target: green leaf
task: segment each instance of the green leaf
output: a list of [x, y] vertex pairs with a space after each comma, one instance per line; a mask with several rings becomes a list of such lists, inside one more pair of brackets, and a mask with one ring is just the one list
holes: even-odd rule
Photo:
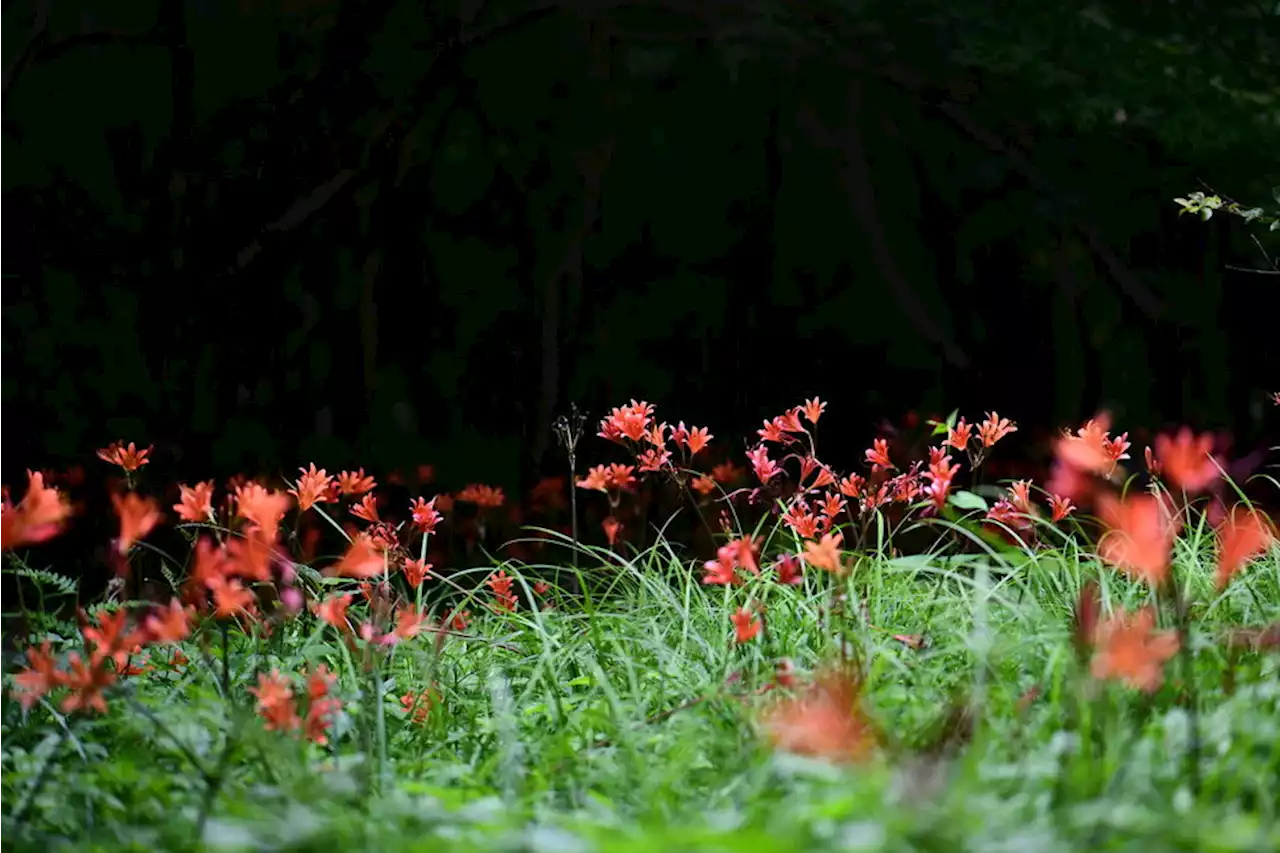
[[956, 492], [950, 496], [949, 501], [955, 507], [962, 510], [976, 510], [987, 511], [988, 505], [985, 499], [979, 495], [973, 492], [962, 490]]

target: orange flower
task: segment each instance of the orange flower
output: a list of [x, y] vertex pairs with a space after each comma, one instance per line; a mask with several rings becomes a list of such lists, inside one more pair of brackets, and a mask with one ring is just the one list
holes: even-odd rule
[[172, 506], [181, 520], [196, 523], [209, 521], [213, 519], [212, 499], [214, 491], [214, 482], [210, 480], [197, 483], [194, 487], [180, 485], [180, 502]]
[[22, 501], [15, 507], [10, 507], [6, 502], [0, 512], [0, 550], [8, 550], [26, 544], [36, 544], [54, 537], [61, 531], [64, 521], [71, 513], [70, 502], [57, 490], [45, 486], [43, 475], [38, 472], [28, 472], [28, 489]]
[[68, 671], [64, 678], [64, 683], [69, 689], [60, 706], [63, 712], [68, 713], [79, 710], [90, 709], [100, 713], [106, 713], [107, 709], [104, 693], [105, 689], [116, 681], [116, 673], [105, 666], [105, 661], [91, 665], [84, 662], [78, 653], [72, 652], [68, 658]]
[[209, 581], [209, 587], [213, 596], [214, 610], [213, 614], [216, 619], [230, 619], [242, 614], [251, 615], [254, 603], [254, 595], [236, 579], [228, 579], [222, 576], [216, 576]]
[[276, 542], [280, 523], [292, 502], [289, 494], [268, 490], [258, 483], [250, 482], [236, 491], [237, 514], [259, 530], [268, 542]]
[[824, 534], [819, 543], [809, 542], [804, 542], [805, 552], [803, 556], [806, 563], [814, 567], [835, 573], [842, 572], [840, 547], [844, 535], [840, 532]]
[[947, 435], [945, 443], [958, 451], [966, 451], [972, 437], [973, 425], [968, 423], [961, 416], [954, 427], [948, 427]]
[[368, 579], [382, 574], [385, 568], [384, 557], [373, 546], [367, 536], [359, 535], [353, 541], [349, 549], [340, 561], [327, 571], [342, 577], [358, 579]]
[[716, 482], [712, 477], [701, 475], [694, 478], [691, 483], [693, 490], [704, 496], [708, 495], [717, 490], [718, 486]]
[[430, 689], [425, 689], [418, 693], [411, 690], [400, 697], [400, 702], [412, 723], [421, 724], [426, 723], [432, 703]]
[[615, 517], [611, 515], [603, 520], [601, 525], [606, 537], [607, 542], [611, 547], [616, 544], [622, 525], [620, 521]]
[[329, 492], [334, 479], [323, 469], [317, 470], [315, 464], [311, 463], [309, 468], [299, 468], [300, 476], [295, 487], [288, 492], [297, 498], [299, 512], [305, 512], [318, 503], [329, 502]]
[[1236, 506], [1218, 529], [1219, 557], [1216, 578], [1219, 589], [1225, 587], [1232, 577], [1251, 560], [1265, 552], [1275, 540], [1275, 534], [1265, 517], [1252, 509]]
[[984, 448], [989, 448], [1005, 436], [1017, 431], [1016, 425], [1007, 418], [1001, 418], [994, 412], [988, 412], [986, 421], [979, 425], [979, 438]]
[[338, 487], [342, 494], [356, 496], [372, 491], [377, 485], [375, 479], [371, 476], [366, 475], [362, 467], [356, 472], [344, 471], [339, 473], [337, 479]]
[[149, 463], [148, 455], [153, 448], [150, 446], [144, 449], [139, 450], [133, 442], [125, 446], [122, 440], [117, 440], [106, 447], [98, 450], [97, 455], [106, 462], [116, 465], [128, 472], [132, 472]]
[[736, 643], [740, 644], [745, 643], [756, 637], [761, 631], [762, 623], [750, 608], [742, 607], [730, 616], [735, 631], [734, 638]]
[[289, 731], [297, 728], [301, 722], [298, 716], [292, 686], [287, 677], [282, 675], [278, 670], [274, 670], [269, 674], [259, 674], [258, 679], [258, 687], [249, 687], [249, 692], [258, 698], [257, 711], [266, 721], [265, 728], [269, 730]]
[[460, 501], [473, 503], [482, 508], [496, 508], [503, 505], [505, 498], [502, 489], [480, 484], [470, 484], [457, 494], [456, 499]]
[[188, 636], [190, 629], [190, 620], [192, 609], [184, 608], [179, 600], [174, 597], [168, 607], [160, 608], [145, 620], [144, 627], [149, 643], [168, 644], [177, 644]]
[[1155, 453], [1159, 461], [1159, 466], [1166, 474], [1172, 483], [1189, 494], [1201, 492], [1214, 483], [1222, 473], [1211, 455], [1214, 441], [1213, 435], [1208, 432], [1196, 438], [1190, 428], [1184, 426], [1173, 437], [1162, 433], [1155, 438]]
[[407, 582], [412, 589], [415, 589], [422, 585], [426, 578], [431, 576], [432, 564], [428, 563], [423, 559], [415, 560], [406, 558], [403, 564], [403, 569]]
[[49, 641], [44, 641], [39, 648], [31, 647], [26, 650], [27, 667], [15, 675], [16, 693], [24, 710], [28, 710], [38, 702], [40, 698], [65, 684], [65, 675], [57, 670]]
[[508, 576], [503, 569], [487, 577], [485, 583], [493, 592], [496, 600], [493, 608], [502, 611], [511, 611], [516, 608], [517, 602], [512, 586], [514, 579]]
[[365, 495], [360, 501], [352, 506], [351, 511], [354, 516], [363, 520], [376, 523], [380, 520], [378, 514], [376, 497], [371, 493]]
[[872, 464], [873, 471], [885, 470], [895, 467], [890, 459], [888, 451], [887, 440], [883, 438], [876, 438], [873, 442], [873, 447], [865, 452], [866, 460]]
[[425, 534], [433, 533], [443, 516], [435, 509], [436, 499], [425, 501], [419, 496], [410, 506], [413, 525], [421, 532]]
[[[1126, 433], [1113, 439], [1109, 436], [1110, 416], [1105, 412], [1090, 420], [1073, 435], [1065, 434], [1055, 443], [1055, 452], [1059, 460], [1079, 470], [1109, 477], [1120, 460], [1129, 458], [1126, 451], [1130, 445]], [[1066, 493], [1064, 488], [1055, 490]]]
[[120, 531], [117, 548], [119, 554], [123, 555], [128, 552], [133, 543], [144, 538], [163, 518], [155, 501], [149, 498], [143, 498], [132, 491], [124, 495], [112, 494], [112, 502], [120, 522]]
[[1066, 497], [1055, 494], [1050, 495], [1051, 518], [1052, 522], [1056, 523], [1062, 521], [1072, 513], [1076, 508], [1069, 497]]
[[1175, 631], [1153, 632], [1156, 618], [1154, 609], [1146, 608], [1131, 617], [1122, 610], [1099, 626], [1096, 639], [1097, 650], [1092, 661], [1091, 671], [1094, 678], [1120, 680], [1133, 687], [1149, 692], [1156, 690], [1162, 684], [1164, 663], [1177, 653], [1180, 644]]
[[638, 402], [633, 399], [629, 406], [614, 408], [610, 416], [601, 420], [599, 436], [621, 444], [623, 438], [638, 441], [644, 439], [655, 408], [647, 402]]
[[876, 743], [874, 730], [859, 708], [860, 684], [853, 676], [842, 673], [829, 673], [810, 685], [802, 696], [782, 701], [764, 715], [763, 728], [768, 738], [776, 748], [795, 753], [840, 762], [854, 762], [866, 760], [873, 754]]
[[315, 615], [324, 622], [340, 630], [345, 630], [349, 627], [347, 611], [354, 598], [350, 592], [332, 596], [315, 607]]
[[827, 402], [821, 402], [818, 396], [806, 401], [802, 408], [803, 414], [810, 423], [815, 425], [827, 406]]
[[99, 615], [97, 624], [85, 626], [81, 631], [86, 643], [93, 646], [90, 662], [96, 666], [109, 659], [114, 662], [117, 670], [123, 668], [134, 648], [145, 640], [145, 631], [127, 630], [129, 613], [122, 609], [111, 613], [104, 612]]
[[1155, 496], [1145, 494], [1133, 496], [1122, 501], [1109, 494], [1103, 494], [1098, 499], [1099, 515], [1108, 529], [1099, 544], [1099, 556], [1105, 561], [1154, 587], [1162, 584], [1168, 576], [1173, 543], [1178, 529], [1165, 508]]
[[413, 606], [409, 605], [398, 609], [396, 613], [396, 625], [391, 635], [398, 640], [407, 640], [417, 636], [421, 633], [425, 616]]
[[727, 461], [713, 467], [711, 474], [712, 479], [719, 483], [728, 485], [739, 482], [745, 477], [745, 470]]

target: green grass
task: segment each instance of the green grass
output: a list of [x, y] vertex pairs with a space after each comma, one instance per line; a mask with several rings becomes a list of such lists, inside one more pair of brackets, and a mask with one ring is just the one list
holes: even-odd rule
[[[1259, 851], [1280, 848], [1280, 671], [1275, 654], [1227, 651], [1226, 631], [1280, 621], [1280, 563], [1274, 547], [1221, 594], [1214, 589], [1210, 538], [1194, 528], [1178, 542], [1174, 576], [1191, 609], [1191, 652], [1170, 662], [1165, 686], [1153, 696], [1087, 679], [1072, 644], [1072, 613], [1082, 582], [1096, 577], [1108, 606], [1140, 607], [1152, 593], [1097, 564], [1069, 538], [1056, 549], [1029, 551], [983, 545], [900, 559], [863, 553], [846, 579], [808, 569], [803, 587], [782, 587], [764, 575], [739, 588], [703, 587], [701, 567], [664, 541], [629, 560], [591, 549], [579, 559], [585, 598], [550, 592], [554, 609], [492, 614], [476, 599], [467, 638], [449, 637], [438, 648], [427, 634], [393, 648], [378, 677], [365, 672], [329, 628], [306, 616], [285, 624], [269, 641], [230, 632], [230, 694], [222, 697], [221, 632], [208, 626], [184, 646], [192, 662], [181, 674], [156, 673], [127, 680], [105, 716], [62, 717], [47, 700], [26, 713], [6, 698], [3, 716], [3, 836], [6, 849], [145, 850], [445, 850], [615, 851], [646, 850], [1010, 850]], [[804, 673], [844, 655], [863, 667], [866, 710], [884, 735], [878, 758], [847, 768], [771, 751], [755, 727], [759, 712], [773, 697], [753, 695], [785, 657]], [[322, 662], [337, 672], [344, 706], [328, 749], [263, 729], [247, 690], [263, 670], [293, 671]], [[728, 614], [750, 598], [766, 606], [766, 633], [745, 645], [732, 644]], [[423, 726], [408, 721], [397, 697], [433, 683], [440, 697]], [[941, 726], [958, 707], [970, 708], [972, 739], [942, 744]], [[550, 576], [548, 567], [506, 565], [519, 586]], [[925, 634], [926, 647], [913, 649], [892, 634]]]

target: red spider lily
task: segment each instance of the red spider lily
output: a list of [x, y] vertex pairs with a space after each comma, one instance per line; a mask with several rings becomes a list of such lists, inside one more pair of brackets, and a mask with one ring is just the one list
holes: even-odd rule
[[663, 448], [652, 448], [646, 450], [637, 456], [637, 467], [641, 472], [659, 472], [670, 463], [671, 453]]
[[341, 709], [341, 701], [330, 694], [337, 677], [328, 672], [326, 666], [322, 665], [307, 676], [308, 698], [307, 712], [302, 724], [304, 736], [313, 743], [323, 746], [329, 744], [328, 732], [336, 715]]
[[702, 475], [694, 478], [690, 484], [692, 489], [705, 497], [713, 492], [717, 491], [719, 487], [716, 481], [712, 478], [708, 476]]
[[829, 523], [837, 516], [846, 510], [847, 506], [845, 501], [839, 494], [829, 493], [820, 501], [819, 510]]
[[1218, 528], [1219, 555], [1216, 577], [1218, 589], [1224, 588], [1230, 581], [1248, 562], [1267, 551], [1276, 540], [1275, 534], [1267, 519], [1257, 511], [1237, 505]]
[[353, 593], [343, 593], [332, 596], [313, 607], [316, 617], [325, 623], [342, 631], [346, 631], [351, 627], [347, 613], [348, 609], [354, 599]]
[[336, 479], [337, 485], [341, 494], [349, 496], [359, 496], [371, 491], [377, 486], [376, 480], [371, 476], [365, 474], [364, 469], [360, 468], [356, 472], [344, 471], [340, 472]]
[[[398, 609], [396, 613], [396, 624], [391, 634], [386, 635], [381, 641], [385, 644], [390, 645], [400, 641], [410, 639], [419, 635], [423, 629], [424, 615], [413, 606], [409, 605]], [[511, 597], [514, 607], [514, 596]]]
[[927, 493], [926, 487], [922, 486], [918, 469], [919, 463], [915, 463], [911, 471], [902, 473], [886, 482], [892, 501], [903, 503], [910, 503], [923, 493]]
[[746, 643], [760, 634], [762, 624], [760, 620], [752, 610], [744, 607], [729, 616], [734, 627], [734, 641], [738, 644]]
[[1018, 430], [1016, 426], [1010, 419], [1000, 417], [994, 412], [988, 412], [986, 420], [978, 427], [980, 441], [984, 449], [988, 449], [1004, 437]]
[[581, 488], [606, 492], [610, 489], [629, 489], [635, 485], [634, 466], [615, 463], [611, 465], [598, 465], [591, 468], [586, 477], [578, 481], [577, 486]]
[[356, 537], [341, 560], [327, 571], [338, 576], [363, 580], [378, 576], [385, 571], [385, 558], [374, 546], [369, 537], [362, 535]]
[[517, 601], [512, 587], [514, 579], [508, 576], [503, 569], [487, 577], [485, 583], [492, 591], [495, 598], [494, 609], [501, 611], [512, 611], [516, 609]]
[[257, 699], [256, 711], [266, 721], [264, 726], [267, 730], [290, 731], [297, 729], [302, 723], [297, 713], [297, 706], [289, 679], [277, 670], [273, 670], [269, 673], [258, 674], [258, 686], [247, 688]]
[[427, 721], [433, 701], [429, 688], [416, 693], [411, 690], [400, 696], [401, 705], [411, 722], [421, 725]]
[[1178, 634], [1173, 631], [1153, 631], [1157, 619], [1154, 609], [1146, 608], [1132, 616], [1122, 610], [1098, 627], [1095, 640], [1097, 648], [1091, 666], [1091, 674], [1098, 680], [1119, 680], [1133, 687], [1148, 692], [1156, 690], [1162, 684], [1164, 664], [1177, 653], [1179, 646]]
[[1016, 530], [1025, 530], [1032, 526], [1031, 521], [1016, 507], [1009, 500], [1001, 499], [994, 504], [986, 513], [986, 520], [1006, 526]]
[[968, 424], [962, 416], [953, 427], [949, 427], [945, 441], [945, 445], [948, 445], [958, 451], [966, 451], [972, 438], [973, 424]]
[[943, 458], [930, 465], [928, 470], [922, 475], [931, 482], [922, 491], [932, 499], [935, 506], [940, 510], [945, 506], [954, 476], [959, 471], [959, 465], [950, 461], [948, 457]]
[[189, 487], [184, 484], [180, 485], [180, 502], [172, 507], [181, 520], [194, 523], [213, 521], [214, 515], [212, 501], [214, 490], [214, 482], [210, 480], [197, 483], [194, 487]]
[[805, 417], [811, 424], [815, 425], [827, 407], [827, 403], [822, 401], [817, 396], [804, 403], [801, 410]]
[[816, 568], [838, 574], [842, 572], [840, 545], [843, 541], [843, 532], [825, 533], [819, 542], [804, 542], [805, 551], [803, 558], [807, 564]]
[[876, 747], [876, 737], [872, 726], [860, 709], [861, 683], [849, 674], [829, 673], [819, 678], [804, 691], [803, 695], [780, 702], [764, 715], [762, 725], [765, 735], [776, 748], [793, 753], [844, 763], [864, 761], [873, 755]]
[[1122, 501], [1109, 494], [1105, 494], [1099, 497], [1098, 508], [1100, 517], [1108, 529], [1099, 544], [1099, 556], [1137, 579], [1143, 580], [1153, 587], [1161, 585], [1168, 577], [1173, 543], [1177, 532], [1177, 526], [1169, 516], [1167, 509], [1155, 496], [1144, 494], [1130, 497]]
[[763, 484], [767, 484], [769, 480], [780, 473], [782, 469], [774, 460], [769, 459], [767, 448], [762, 444], [753, 450], [747, 451], [747, 456], [759, 481]]
[[174, 598], [167, 607], [158, 608], [147, 617], [143, 624], [147, 642], [154, 644], [178, 644], [189, 635], [194, 608], [184, 607], [178, 599]]
[[801, 498], [797, 498], [792, 504], [781, 520], [801, 538], [810, 539], [817, 537], [824, 523], [823, 519], [810, 512], [806, 502]]
[[309, 468], [299, 468], [300, 475], [295, 488], [289, 490], [297, 499], [299, 512], [305, 512], [318, 503], [331, 502], [330, 492], [335, 483], [334, 479], [323, 469], [317, 470], [315, 464], [311, 463]]
[[[1075, 435], [1065, 433], [1055, 444], [1055, 454], [1060, 461], [1081, 471], [1110, 477], [1119, 461], [1129, 458], [1126, 452], [1130, 444], [1125, 433], [1115, 438], [1109, 437], [1110, 417], [1107, 413], [1101, 413], [1079, 429]], [[1064, 489], [1053, 489], [1065, 494]]]
[[246, 520], [252, 527], [257, 529], [267, 541], [274, 542], [278, 535], [280, 523], [292, 504], [292, 500], [289, 494], [269, 490], [256, 483], [249, 483], [236, 491], [237, 516]]
[[69, 691], [60, 704], [60, 708], [65, 714], [80, 710], [92, 710], [98, 713], [107, 713], [104, 691], [116, 681], [116, 673], [105, 665], [105, 660], [95, 664], [85, 663], [78, 653], [72, 652], [68, 657], [68, 669], [63, 678], [63, 683]]
[[1212, 455], [1214, 436], [1208, 432], [1196, 437], [1188, 427], [1184, 427], [1172, 436], [1161, 434], [1155, 437], [1155, 451], [1160, 467], [1173, 484], [1189, 494], [1201, 492], [1213, 484], [1221, 475], [1221, 470]]
[[48, 641], [44, 641], [39, 647], [30, 647], [26, 649], [27, 667], [14, 676], [17, 697], [24, 710], [29, 710], [44, 696], [64, 685], [66, 681], [65, 674], [58, 670]]
[[857, 474], [851, 474], [839, 482], [838, 487], [841, 493], [847, 497], [856, 499], [860, 497], [865, 483], [864, 478]]
[[253, 594], [237, 579], [216, 576], [210, 580], [209, 587], [213, 600], [213, 617], [219, 620], [231, 619], [241, 616], [253, 616], [255, 601]]
[[472, 614], [470, 610], [453, 610], [444, 618], [444, 623], [451, 630], [457, 632], [465, 631], [469, 625]]
[[887, 485], [883, 483], [878, 486], [874, 492], [870, 491], [866, 492], [862, 497], [860, 502], [861, 508], [864, 513], [872, 512], [889, 502], [889, 493]]
[[666, 443], [666, 434], [670, 427], [667, 423], [658, 424], [654, 423], [646, 432], [643, 439], [649, 444], [659, 448], [663, 447]]
[[112, 503], [120, 522], [120, 531], [117, 542], [118, 554], [125, 555], [134, 543], [144, 538], [163, 518], [155, 501], [149, 498], [143, 498], [132, 491], [124, 495], [112, 494]]
[[712, 478], [718, 483], [729, 485], [741, 482], [745, 475], [745, 470], [727, 461], [713, 467], [711, 474]]
[[778, 418], [771, 420], [765, 420], [762, 428], [757, 431], [757, 434], [763, 443], [771, 442], [781, 444], [790, 443], [791, 438], [786, 435], [783, 427]]
[[372, 493], [368, 493], [358, 502], [352, 505], [351, 510], [352, 515], [363, 520], [375, 523], [380, 521], [378, 514], [376, 496]]
[[873, 472], [883, 470], [891, 469], [895, 467], [889, 458], [887, 440], [883, 438], [876, 438], [873, 442], [873, 447], [865, 451], [866, 460], [871, 463]]
[[403, 565], [403, 570], [408, 584], [412, 589], [416, 589], [422, 585], [427, 577], [431, 576], [432, 564], [428, 563], [423, 559], [415, 560], [406, 558]]
[[106, 447], [98, 450], [97, 455], [103, 460], [111, 464], [118, 466], [127, 472], [132, 472], [149, 463], [148, 455], [154, 447], [150, 446], [143, 449], [138, 449], [135, 443], [131, 442], [126, 447], [122, 440], [117, 440]]
[[788, 554], [780, 557], [775, 564], [775, 568], [778, 583], [785, 585], [803, 585], [803, 563], [797, 556]]
[[436, 499], [434, 498], [430, 501], [425, 501], [419, 496], [410, 506], [412, 518], [412, 523], [419, 532], [426, 534], [434, 533], [437, 526], [443, 517], [435, 508]]
[[482, 484], [470, 484], [456, 495], [456, 500], [472, 503], [483, 509], [501, 507], [505, 501], [505, 496], [502, 489]]
[[628, 406], [614, 408], [611, 414], [600, 422], [600, 437], [619, 443], [625, 438], [637, 442], [642, 440], [653, 415], [654, 407], [646, 402], [638, 402], [633, 399]]
[[704, 562], [704, 575], [702, 581], [703, 585], [732, 585], [740, 582], [736, 574], [736, 566], [734, 558], [734, 552], [723, 545], [718, 551], [717, 559]]
[[1035, 511], [1030, 494], [1031, 480], [1019, 480], [1010, 485], [1009, 501], [1018, 511], [1028, 515], [1034, 515]]
[[615, 517], [610, 515], [601, 522], [602, 529], [605, 534], [608, 545], [613, 547], [617, 542], [620, 531], [624, 525]]
[[806, 430], [799, 419], [800, 407], [796, 407], [786, 412], [774, 420], [783, 431], [791, 433], [804, 433]]
[[1057, 494], [1051, 494], [1049, 497], [1051, 512], [1051, 519], [1054, 524], [1062, 521], [1070, 515], [1076, 508], [1069, 497], [1065, 497]]
[[45, 486], [43, 475], [37, 472], [28, 472], [28, 489], [22, 500], [16, 507], [10, 507], [6, 501], [0, 512], [0, 550], [7, 550], [27, 544], [37, 544], [53, 537], [60, 533], [66, 518], [72, 513], [69, 501], [56, 489]]
[[96, 624], [83, 626], [82, 633], [87, 645], [93, 646], [90, 661], [95, 666], [109, 659], [113, 661], [118, 669], [124, 665], [133, 649], [146, 639], [145, 631], [127, 630], [129, 613], [123, 609], [112, 613], [101, 613]]

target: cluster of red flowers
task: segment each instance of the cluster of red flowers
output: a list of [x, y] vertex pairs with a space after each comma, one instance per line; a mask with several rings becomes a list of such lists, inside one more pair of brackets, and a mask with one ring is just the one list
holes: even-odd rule
[[305, 710], [300, 707], [299, 696], [295, 691], [292, 679], [276, 670], [259, 675], [257, 686], [248, 689], [257, 699], [256, 712], [264, 719], [266, 730], [286, 732], [301, 731], [308, 740], [319, 745], [326, 745], [331, 727], [343, 704], [333, 693], [337, 678], [322, 664], [305, 674]]
[[[84, 624], [81, 632], [85, 642], [85, 656], [76, 651], [67, 654], [64, 666], [60, 666], [48, 641], [26, 650], [27, 667], [15, 675], [16, 692], [22, 706], [28, 709], [46, 695], [65, 688], [66, 692], [60, 703], [61, 711], [68, 712], [90, 710], [105, 714], [107, 708], [105, 691], [121, 677], [140, 674], [143, 670], [132, 665], [131, 659], [149, 646], [177, 644], [188, 636], [192, 611], [174, 599], [168, 606], [157, 608], [138, 624], [130, 626], [128, 612], [123, 609], [100, 615], [96, 623]], [[184, 658], [171, 660], [169, 665], [178, 666]]]

